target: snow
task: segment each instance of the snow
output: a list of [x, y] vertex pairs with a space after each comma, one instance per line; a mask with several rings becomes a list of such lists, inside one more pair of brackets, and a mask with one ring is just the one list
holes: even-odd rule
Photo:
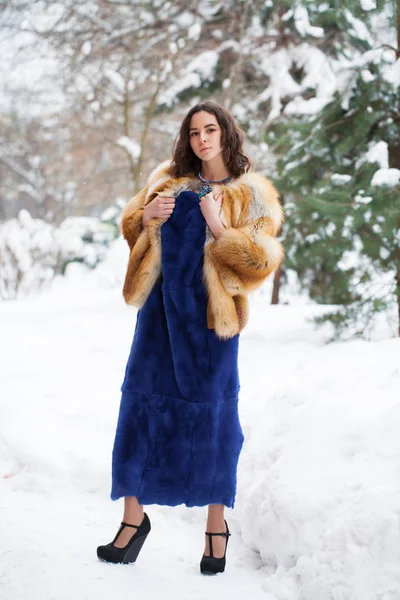
[[354, 200], [356, 204], [369, 204], [374, 199], [370, 196], [364, 196], [363, 194], [359, 193], [355, 196]]
[[[357, 342], [330, 346], [320, 351], [297, 339], [298, 332], [291, 340], [291, 345], [297, 346], [297, 363], [291, 363], [289, 382], [286, 358], [290, 337], [275, 339], [273, 364], [274, 378], [268, 381], [267, 394], [260, 393], [267, 384], [265, 357], [253, 346], [246, 345], [244, 359], [256, 378], [251, 385], [256, 395], [244, 419], [244, 430], [248, 440], [239, 475], [243, 484], [238, 507], [245, 542], [260, 551], [263, 562], [270, 564], [270, 576], [265, 579], [263, 588], [272, 598], [316, 600], [347, 598], [374, 600], [392, 590], [400, 593], [399, 573], [395, 566], [400, 554], [398, 543], [399, 478], [395, 475], [400, 465], [399, 444], [396, 433], [400, 418], [400, 405], [396, 388], [399, 384], [399, 340], [368, 344]], [[376, 360], [380, 349], [389, 362], [381, 372], [384, 359]]]
[[352, 28], [348, 31], [352, 34], [357, 38], [364, 41], [368, 42], [373, 47], [373, 40], [369, 30], [365, 23], [358, 19], [347, 9], [345, 9], [344, 14], [348, 22]]
[[141, 148], [139, 144], [135, 141], [126, 136], [121, 136], [117, 141], [117, 145], [125, 149], [131, 157], [135, 160], [139, 158], [141, 154]]
[[342, 95], [342, 101], [341, 105], [344, 110], [348, 110], [353, 93], [358, 85], [357, 79], [359, 71], [361, 71], [361, 78], [367, 83], [372, 82], [375, 78], [369, 70], [369, 64], [378, 65], [384, 78], [395, 86], [398, 79], [398, 74], [396, 70], [395, 56], [393, 51], [382, 46], [374, 48], [365, 52], [360, 55], [352, 55], [351, 59], [347, 58], [339, 61], [334, 65], [337, 76], [336, 90]]
[[397, 88], [400, 87], [400, 58], [395, 61], [391, 67], [385, 71], [385, 78]]
[[17, 218], [6, 221], [0, 224], [0, 299], [12, 299], [30, 294], [47, 285], [56, 273], [60, 273], [68, 262], [76, 260], [84, 263], [88, 266], [94, 267], [106, 254], [107, 247], [117, 234], [116, 225], [102, 222], [93, 217], [67, 217], [58, 228], [40, 219], [33, 219], [27, 210], [21, 210]]
[[81, 51], [83, 55], [87, 56], [91, 53], [92, 49], [92, 45], [90, 41], [91, 40], [88, 40], [84, 42], [82, 46]]
[[100, 218], [103, 222], [110, 221], [114, 220], [119, 215], [120, 211], [120, 209], [116, 206], [109, 206], [101, 213]]
[[387, 142], [383, 141], [379, 141], [379, 142], [371, 144], [369, 146], [367, 154], [365, 155], [365, 159], [369, 162], [373, 163], [377, 163], [379, 165], [383, 168], [388, 168], [389, 162], [388, 147]]
[[177, 95], [187, 89], [200, 87], [204, 81], [211, 81], [217, 64], [219, 59], [219, 54], [215, 51], [204, 51], [190, 61], [183, 71], [182, 76], [178, 81], [160, 94], [159, 101], [160, 104], [172, 105], [177, 99]]
[[175, 17], [175, 19], [176, 23], [180, 25], [179, 26], [183, 28], [187, 28], [191, 26], [193, 24], [194, 16], [188, 11], [184, 11]]
[[[0, 109], [3, 115], [17, 112], [26, 117], [38, 118], [43, 119], [47, 116], [62, 111], [65, 106], [65, 99], [60, 78], [60, 65], [55, 52], [44, 36], [37, 36], [28, 31], [22, 31], [15, 25], [10, 26], [7, 22], [7, 9], [2, 14], [2, 25], [0, 29]], [[52, 26], [52, 21], [57, 20], [64, 8], [59, 4], [47, 7], [46, 16], [39, 8], [40, 14], [35, 14], [35, 24], [38, 30]], [[44, 94], [46, 98], [46, 104], [41, 99]]]
[[136, 565], [122, 567], [98, 562], [94, 548], [111, 539], [121, 519], [121, 503], [109, 501], [111, 451], [119, 403], [119, 390], [135, 324], [135, 309], [125, 306], [121, 297], [121, 282], [128, 254], [125, 242], [117, 239], [105, 262], [89, 274], [80, 267], [65, 278], [57, 278], [51, 291], [21, 301], [0, 303], [2, 342], [0, 346], [1, 400], [0, 441], [0, 510], [7, 515], [2, 524], [1, 549], [2, 563], [1, 596], [7, 600], [67, 600], [105, 599], [117, 591], [121, 598], [139, 597], [202, 600], [209, 597], [263, 600], [397, 600], [400, 596], [400, 534], [398, 524], [400, 509], [400, 397], [399, 339], [390, 339], [390, 327], [382, 321], [373, 342], [358, 341], [325, 345], [331, 328], [315, 329], [309, 319], [327, 308], [295, 303], [276, 307], [268, 305], [271, 282], [251, 299], [251, 319], [241, 338], [240, 361], [241, 382], [240, 415], [246, 439], [239, 465], [236, 509], [226, 513], [233, 534], [228, 549], [226, 574], [213, 578], [200, 577], [198, 565], [203, 549], [205, 508], [147, 506], [153, 528]]
[[307, 9], [304, 5], [299, 5], [294, 8], [293, 13], [296, 28], [302, 37], [309, 35], [313, 37], [322, 38], [324, 35], [324, 29], [320, 27], [311, 26]]
[[369, 83], [375, 80], [375, 76], [367, 69], [363, 69], [361, 72], [361, 76], [363, 80], [365, 83]]
[[286, 115], [316, 115], [322, 110], [329, 100], [327, 97], [323, 98], [313, 98], [306, 100], [299, 96], [296, 96], [292, 101], [287, 104], [284, 111]]
[[[281, 21], [284, 22], [289, 21], [292, 17], [293, 19], [294, 13], [293, 9], [289, 9], [288, 11], [284, 13], [281, 17]], [[308, 13], [307, 14], [308, 16]]]
[[107, 69], [104, 69], [104, 74], [121, 94], [124, 94], [126, 90], [126, 83], [124, 79], [121, 74], [116, 71], [109, 68], [105, 68]]
[[[69, 234], [72, 236], [78, 236], [83, 239], [88, 238], [96, 240], [105, 244], [115, 238], [115, 231], [114, 227], [107, 223], [101, 222], [97, 217], [76, 216], [72, 217], [68, 217], [62, 221], [59, 227], [60, 232]], [[113, 207], [109, 207], [110, 214]]]
[[373, 142], [369, 143], [368, 151], [358, 159], [355, 165], [357, 169], [362, 163], [366, 161], [372, 163], [377, 163], [382, 169], [387, 169], [389, 165], [389, 159], [388, 146], [387, 142], [382, 140], [378, 142]]
[[205, 51], [191, 61], [187, 67], [187, 72], [193, 72], [199, 75], [198, 81], [198, 85], [200, 85], [202, 81], [211, 79], [213, 75], [214, 71], [219, 59], [219, 54], [215, 51]]
[[394, 187], [400, 184], [400, 170], [395, 168], [382, 168], [375, 172], [373, 177], [371, 181], [371, 186], [383, 186]]
[[336, 173], [331, 175], [331, 179], [332, 183], [336, 185], [340, 185], [348, 183], [352, 180], [352, 176], [347, 174], [340, 174]]
[[[295, 114], [304, 114], [313, 115], [318, 113], [331, 99], [336, 89], [337, 82], [335, 73], [333, 69], [334, 65], [320, 49], [305, 42], [301, 44], [278, 50], [261, 58], [260, 68], [270, 79], [270, 85], [256, 99], [255, 104], [271, 99], [271, 111], [268, 117], [268, 122], [279, 116], [282, 108], [281, 98], [294, 97], [285, 107], [284, 113], [288, 115]], [[294, 80], [289, 70], [294, 66], [304, 71], [304, 77], [300, 83]], [[302, 98], [302, 94], [309, 88], [314, 89], [316, 97], [306, 100]], [[249, 104], [251, 109], [255, 102]]]
[[192, 25], [188, 28], [188, 39], [190, 39], [196, 41], [199, 39], [201, 33], [202, 27], [201, 23], [197, 22]]
[[366, 11], [368, 11], [376, 9], [376, 0], [360, 0], [360, 4], [362, 9]]

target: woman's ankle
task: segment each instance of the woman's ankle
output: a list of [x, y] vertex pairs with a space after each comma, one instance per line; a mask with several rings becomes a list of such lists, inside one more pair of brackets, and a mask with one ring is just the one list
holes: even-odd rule
[[132, 511], [124, 512], [123, 519], [124, 522], [135, 525], [140, 525], [143, 520], [144, 516], [144, 512], [143, 510], [141, 511]]
[[218, 532], [218, 531], [222, 532], [225, 530], [224, 509], [224, 505], [211, 505], [208, 507], [207, 520], [207, 531], [214, 532]]
[[136, 497], [126, 497], [124, 500], [124, 508], [123, 521], [131, 524], [140, 525], [144, 517], [144, 506], [139, 503]]

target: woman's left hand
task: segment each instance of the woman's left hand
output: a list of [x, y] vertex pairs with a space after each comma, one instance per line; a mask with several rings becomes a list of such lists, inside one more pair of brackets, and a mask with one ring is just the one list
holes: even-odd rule
[[200, 203], [200, 208], [203, 215], [211, 231], [216, 239], [218, 239], [223, 231], [224, 227], [220, 219], [220, 213], [222, 205], [223, 196], [222, 192], [218, 193], [214, 198], [212, 191], [201, 198]]
[[200, 201], [200, 208], [205, 219], [208, 220], [209, 216], [212, 219], [216, 217], [219, 219], [219, 215], [221, 210], [222, 202], [222, 191], [214, 197], [213, 193], [209, 191], [209, 193], [202, 197]]

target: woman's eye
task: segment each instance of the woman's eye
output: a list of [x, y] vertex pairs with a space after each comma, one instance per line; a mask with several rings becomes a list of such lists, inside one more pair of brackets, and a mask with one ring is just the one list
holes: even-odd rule
[[[216, 131], [216, 130], [214, 127], [213, 129], [209, 129], [208, 128], [207, 133], [211, 133]], [[199, 133], [197, 132], [191, 132], [190, 135], [191, 136], [197, 135]]]

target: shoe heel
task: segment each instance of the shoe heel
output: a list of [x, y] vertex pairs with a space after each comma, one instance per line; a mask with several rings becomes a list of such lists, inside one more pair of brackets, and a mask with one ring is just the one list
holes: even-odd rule
[[146, 535], [141, 536], [134, 540], [128, 549], [122, 561], [123, 564], [127, 564], [135, 562], [147, 537], [148, 534], [144, 534]]

